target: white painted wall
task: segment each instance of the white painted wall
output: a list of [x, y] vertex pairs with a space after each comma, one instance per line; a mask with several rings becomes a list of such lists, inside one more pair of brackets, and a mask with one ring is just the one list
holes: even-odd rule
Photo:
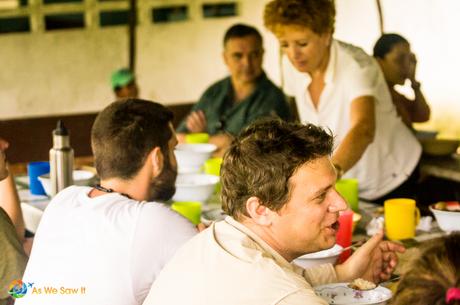
[[[398, 32], [410, 41], [412, 49], [418, 57], [417, 76], [422, 84], [422, 89], [432, 109], [432, 116], [428, 123], [417, 125], [422, 129], [437, 129], [441, 131], [440, 137], [453, 137], [460, 138], [460, 88], [456, 79], [460, 69], [460, 61], [457, 56], [460, 52], [460, 39], [458, 39], [460, 31], [460, 1], [454, 0], [381, 0], [383, 9], [385, 32]], [[375, 1], [363, 0], [337, 0], [337, 15], [336, 37], [360, 45], [368, 52], [372, 52], [373, 45], [379, 36]]]
[[[0, 119], [98, 111], [114, 99], [108, 81], [111, 72], [116, 68], [127, 65], [127, 30], [122, 27], [91, 29], [0, 35]], [[196, 100], [208, 85], [227, 73], [221, 59], [221, 40], [226, 28], [236, 22], [245, 22], [253, 24], [261, 30], [265, 38], [266, 59], [264, 67], [274, 82], [279, 82], [278, 46], [273, 36], [262, 28], [262, 12], [266, 0], [240, 0], [241, 15], [236, 18], [202, 19], [200, 11], [202, 0], [157, 0], [152, 3], [189, 3], [191, 10], [191, 20], [172, 24], [156, 25], [149, 23], [149, 11], [141, 14], [141, 23], [138, 29], [138, 55], [137, 74], [142, 97], [168, 104], [172, 104]], [[410, 41], [419, 61], [418, 76], [433, 111], [432, 120], [421, 127], [441, 129], [444, 135], [460, 137], [460, 88], [456, 81], [457, 71], [460, 71], [460, 62], [457, 58], [460, 53], [460, 41], [457, 37], [460, 26], [460, 2], [456, 0], [382, 0], [386, 30], [400, 33]], [[379, 34], [375, 1], [365, 0], [336, 0], [337, 8], [336, 37], [363, 47], [369, 53]]]

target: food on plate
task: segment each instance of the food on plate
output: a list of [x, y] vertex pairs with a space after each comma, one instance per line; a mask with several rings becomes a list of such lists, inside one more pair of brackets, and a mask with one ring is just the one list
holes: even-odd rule
[[451, 201], [447, 202], [441, 201], [435, 204], [434, 203], [434, 208], [438, 210], [448, 211], [455, 212], [460, 212], [460, 203], [457, 201]]
[[361, 278], [356, 278], [358, 279], [353, 280], [348, 286], [353, 289], [358, 290], [370, 290], [376, 288], [376, 285], [373, 283], [369, 281], [365, 280]]

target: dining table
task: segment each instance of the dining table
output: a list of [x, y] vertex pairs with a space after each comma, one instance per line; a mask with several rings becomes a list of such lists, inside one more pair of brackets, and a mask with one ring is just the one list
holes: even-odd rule
[[[43, 195], [32, 195], [28, 188], [28, 176], [19, 176], [15, 177], [26, 227], [29, 232], [35, 233], [39, 225], [42, 216], [51, 199], [50, 197]], [[406, 251], [402, 254], [398, 254], [399, 263], [393, 275], [399, 278], [404, 275], [411, 266], [413, 261], [419, 256], [421, 247], [425, 244], [436, 238], [446, 235], [448, 233], [442, 231], [437, 224], [435, 219], [432, 219], [430, 228], [426, 230], [417, 230], [414, 238], [398, 241], [406, 247]], [[352, 240], [353, 244], [370, 238], [367, 231], [367, 227], [371, 220], [384, 216], [384, 212], [383, 207], [371, 202], [359, 201], [358, 205], [361, 218], [353, 233]], [[214, 193], [202, 206], [202, 213], [201, 222], [208, 226], [213, 221], [217, 221], [225, 218], [225, 214], [221, 208], [221, 203], [220, 194]], [[383, 286], [389, 289], [394, 293], [396, 291], [399, 279], [385, 284]]]
[[450, 180], [455, 182], [460, 183], [460, 154], [455, 153], [450, 155], [442, 156], [433, 156], [423, 155], [421, 159], [420, 166], [420, 171], [422, 175], [427, 176], [433, 176], [439, 178]]

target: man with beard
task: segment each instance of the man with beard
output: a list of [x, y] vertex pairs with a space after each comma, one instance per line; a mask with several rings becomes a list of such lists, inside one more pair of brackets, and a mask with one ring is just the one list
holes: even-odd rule
[[70, 186], [55, 196], [46, 209], [36, 234], [33, 250], [22, 281], [34, 283], [30, 293], [18, 300], [17, 304], [121, 304], [125, 305], [142, 303], [155, 279], [165, 264], [182, 244], [196, 234], [197, 230], [189, 221], [157, 201], [169, 200], [175, 191], [174, 185], [177, 172], [176, 160], [173, 152], [177, 141], [171, 122], [173, 115], [168, 109], [156, 103], [137, 99], [129, 99], [111, 104], [98, 115], [92, 128], [91, 139], [96, 168], [101, 182], [94, 187]]

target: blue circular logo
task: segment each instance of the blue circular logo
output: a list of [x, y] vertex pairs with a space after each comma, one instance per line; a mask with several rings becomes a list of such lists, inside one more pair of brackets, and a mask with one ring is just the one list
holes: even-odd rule
[[27, 292], [27, 283], [22, 282], [22, 280], [15, 280], [13, 281], [12, 281], [9, 287], [8, 293], [14, 298], [21, 298], [25, 296]]

